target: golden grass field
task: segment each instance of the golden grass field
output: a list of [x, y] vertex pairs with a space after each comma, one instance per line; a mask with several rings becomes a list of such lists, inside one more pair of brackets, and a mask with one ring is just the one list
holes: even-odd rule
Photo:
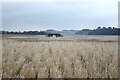
[[42, 36], [41, 37], [35, 36], [28, 36], [24, 37], [16, 36], [8, 36], [3, 36], [2, 43], [2, 77], [5, 78], [54, 78], [118, 78], [118, 38], [116, 37], [68, 37], [54, 38], [56, 37], [50, 38]]

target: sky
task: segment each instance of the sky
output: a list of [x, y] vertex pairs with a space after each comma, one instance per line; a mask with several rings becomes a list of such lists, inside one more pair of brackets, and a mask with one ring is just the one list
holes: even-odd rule
[[2, 28], [3, 30], [14, 31], [27, 31], [32, 30], [32, 31], [36, 30], [39, 31], [49, 29], [62, 30], [67, 29], [73, 29], [77, 30], [86, 29], [93, 29], [99, 27], [97, 26], [106, 27], [117, 27], [118, 25], [118, 1], [113, 0], [109, 0], [93, 1], [91, 2], [87, 0], [83, 1], [77, 2], [74, 1], [70, 2], [58, 2], [54, 1], [48, 2], [2, 2]]

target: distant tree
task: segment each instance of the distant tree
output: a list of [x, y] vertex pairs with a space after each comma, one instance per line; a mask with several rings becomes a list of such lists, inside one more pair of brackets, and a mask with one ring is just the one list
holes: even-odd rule
[[104, 28], [99, 27], [95, 30], [93, 30], [88, 33], [88, 35], [119, 35], [119, 29], [115, 28], [107, 27], [109, 28], [102, 27]]
[[91, 29], [82, 29], [82, 31], [89, 31]]
[[98, 30], [102, 29], [101, 28], [100, 25], [97, 29]]

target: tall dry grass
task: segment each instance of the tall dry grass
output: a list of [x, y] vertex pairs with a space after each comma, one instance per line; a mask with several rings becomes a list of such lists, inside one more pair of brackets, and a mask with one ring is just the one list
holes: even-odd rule
[[[2, 40], [0, 40], [0, 80], [2, 77]], [[0, 38], [1, 38], [1, 37], [0, 36]]]
[[[36, 42], [27, 42], [23, 41], [21, 42], [14, 40], [3, 40], [3, 45], [2, 43], [3, 48], [2, 52], [3, 58], [2, 62], [3, 60], [2, 77], [5, 78], [17, 77], [24, 78], [89, 78], [117, 78], [118, 76], [118, 42], [108, 42], [90, 41], [56, 41], [44, 42], [40, 41]], [[104, 38], [105, 40], [107, 39], [105, 38]]]

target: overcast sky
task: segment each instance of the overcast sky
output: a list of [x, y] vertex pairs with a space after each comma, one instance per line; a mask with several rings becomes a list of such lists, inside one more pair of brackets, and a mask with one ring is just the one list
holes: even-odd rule
[[32, 30], [36, 30], [41, 31], [39, 30], [54, 29], [58, 30], [69, 29], [78, 29], [80, 30], [84, 28], [88, 28], [91, 29], [96, 28], [99, 26], [103, 27], [103, 26], [107, 27], [112, 26], [117, 27], [118, 25], [118, 1], [114, 2], [114, 0], [109, 2], [110, 1], [101, 0], [103, 1], [97, 2], [76, 2], [6, 2], [2, 3], [2, 12], [3, 30], [16, 31]]

